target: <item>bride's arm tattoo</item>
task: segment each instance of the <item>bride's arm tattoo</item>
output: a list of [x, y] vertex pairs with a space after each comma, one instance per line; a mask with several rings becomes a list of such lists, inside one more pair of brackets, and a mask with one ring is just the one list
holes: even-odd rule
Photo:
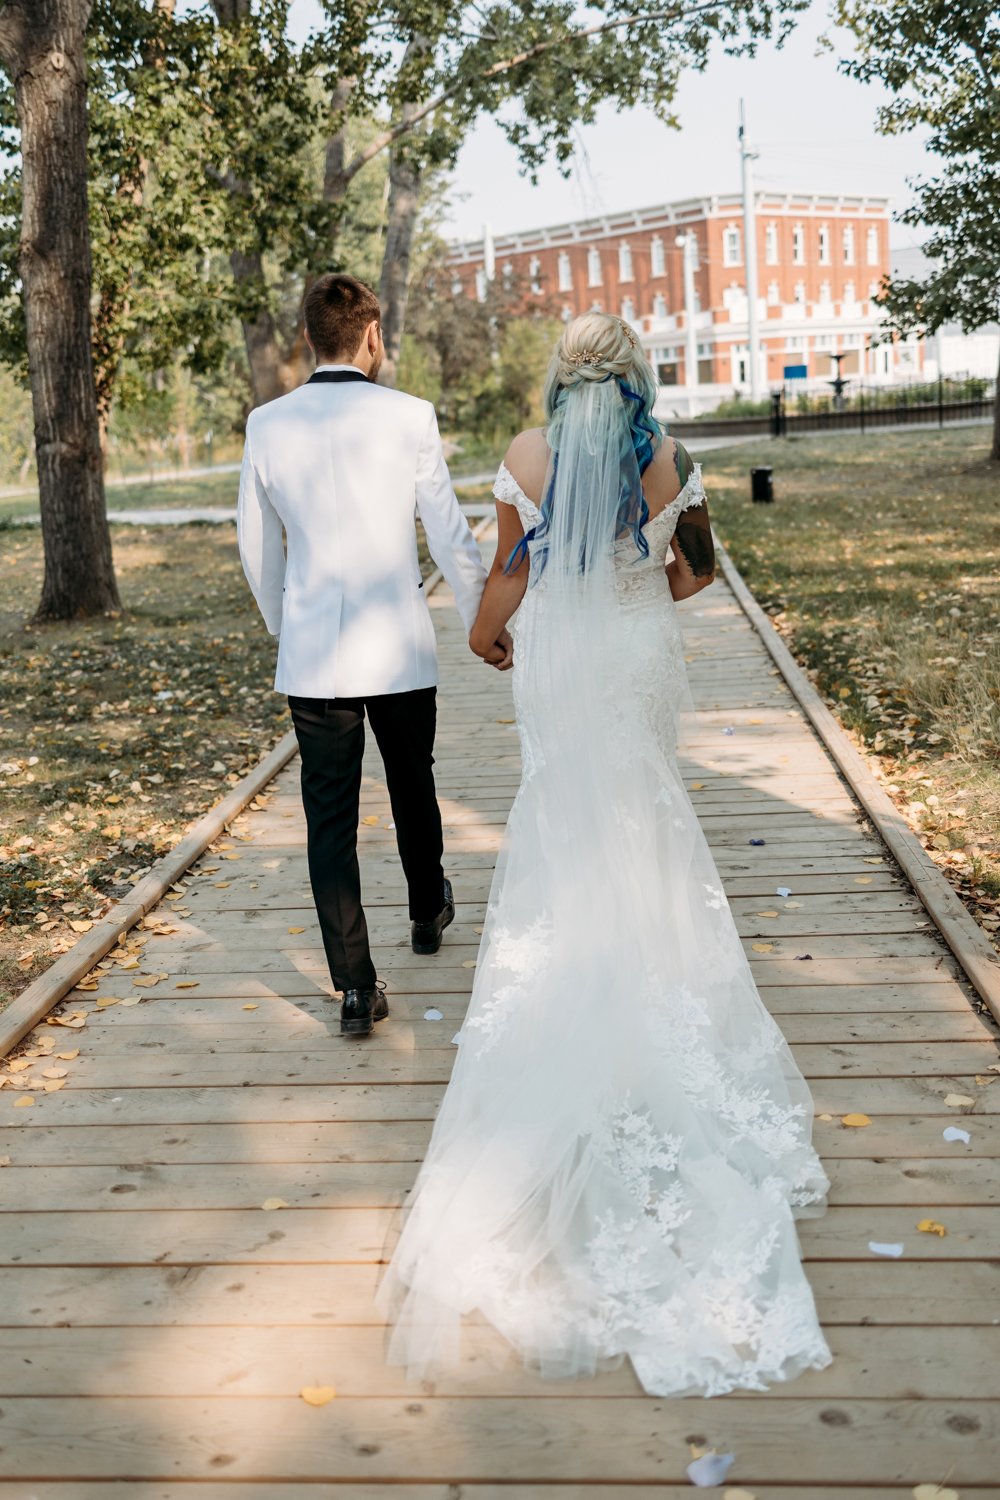
[[690, 455], [682, 443], [674, 439], [674, 460], [682, 489], [686, 484], [693, 470], [693, 462]]
[[675, 540], [693, 575], [697, 578], [710, 576], [714, 573], [715, 557], [711, 526], [706, 504], [702, 503], [682, 511], [675, 530]]

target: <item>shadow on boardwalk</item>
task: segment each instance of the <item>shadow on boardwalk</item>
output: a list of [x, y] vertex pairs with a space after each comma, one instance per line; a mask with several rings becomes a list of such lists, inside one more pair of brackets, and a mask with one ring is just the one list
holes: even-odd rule
[[[100, 996], [144, 995], [143, 1004], [98, 1008], [94, 994], [74, 993], [64, 1007], [90, 1013], [82, 1033], [58, 1032], [72, 1051], [65, 1088], [21, 1109], [8, 1089], [0, 1095], [2, 1173], [2, 1497], [43, 1500], [291, 1500], [328, 1493], [357, 1500], [583, 1500], [650, 1500], [692, 1493], [684, 1473], [695, 1443], [735, 1454], [729, 1481], [764, 1499], [907, 1496], [916, 1483], [946, 1482], [966, 1495], [997, 1497], [999, 1347], [993, 1262], [1000, 1256], [1000, 1082], [992, 1028], [975, 1013], [955, 962], [876, 840], [727, 589], [721, 583], [683, 608], [700, 727], [684, 770], [767, 1003], [792, 1045], [817, 1099], [816, 1138], [834, 1187], [827, 1216], [800, 1224], [800, 1239], [835, 1363], [767, 1393], [669, 1401], [644, 1396], [628, 1367], [586, 1383], [545, 1384], [512, 1363], [500, 1373], [480, 1356], [493, 1334], [473, 1327], [460, 1370], [432, 1388], [410, 1385], [383, 1360], [384, 1330], [373, 1320], [371, 1296], [448, 1075], [467, 997], [494, 860], [519, 772], [508, 682], [469, 658], [447, 596], [433, 599], [442, 647], [441, 728], [437, 768], [459, 914], [437, 959], [414, 959], [380, 764], [368, 761], [361, 834], [366, 901], [393, 1014], [364, 1047], [341, 1040], [307, 885], [296, 761], [275, 781], [267, 809], [247, 814], [191, 876], [173, 936], [150, 939], [143, 971], [168, 976], [137, 990], [129, 973], [111, 966]], [[338, 1395], [320, 1409], [301, 1401], [302, 1387], [331, 1385]], [[868, 1241], [904, 1243], [900, 1260], [873, 1256]], [[943, 1139], [953, 1123], [969, 1130], [969, 1144]], [[872, 1117], [861, 1130], [840, 1123], [853, 1110]], [[944, 1237], [917, 1229], [924, 1218], [945, 1225]]]

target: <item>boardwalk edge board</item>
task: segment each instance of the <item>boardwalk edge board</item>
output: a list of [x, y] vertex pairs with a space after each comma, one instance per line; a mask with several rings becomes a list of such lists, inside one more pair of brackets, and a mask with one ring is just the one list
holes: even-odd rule
[[[212, 843], [298, 752], [294, 730], [287, 732], [272, 749], [222, 800], [190, 826], [178, 844], [155, 863], [129, 896], [114, 904], [86, 935], [24, 990], [0, 1015], [0, 1058], [6, 1056], [118, 942], [121, 935], [148, 914]], [[425, 594], [430, 595], [444, 580], [439, 568], [425, 581]], [[492, 515], [471, 528], [478, 539], [494, 522]]]
[[906, 877], [970, 981], [996, 1021], [1000, 1022], [1000, 958], [881, 785], [847, 734], [800, 667], [770, 618], [757, 602], [716, 534], [717, 554], [726, 582], [824, 745]]

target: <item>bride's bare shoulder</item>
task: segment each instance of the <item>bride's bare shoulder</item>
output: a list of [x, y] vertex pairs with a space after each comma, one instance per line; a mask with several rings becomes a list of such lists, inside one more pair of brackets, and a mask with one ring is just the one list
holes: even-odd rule
[[643, 485], [648, 500], [654, 501], [653, 510], [664, 507], [675, 499], [689, 479], [693, 469], [693, 460], [683, 444], [668, 435], [660, 443], [644, 475]]
[[536, 504], [541, 502], [549, 456], [549, 451], [544, 428], [525, 429], [515, 436], [509, 445], [503, 461], [505, 466], [512, 475], [524, 493]]

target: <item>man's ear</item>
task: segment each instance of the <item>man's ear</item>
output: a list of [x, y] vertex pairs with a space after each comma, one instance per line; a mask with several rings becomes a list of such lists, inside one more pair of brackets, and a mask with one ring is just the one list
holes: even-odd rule
[[376, 319], [369, 325], [368, 334], [368, 347], [370, 354], [375, 355], [378, 351], [381, 338], [381, 333], [380, 322]]

